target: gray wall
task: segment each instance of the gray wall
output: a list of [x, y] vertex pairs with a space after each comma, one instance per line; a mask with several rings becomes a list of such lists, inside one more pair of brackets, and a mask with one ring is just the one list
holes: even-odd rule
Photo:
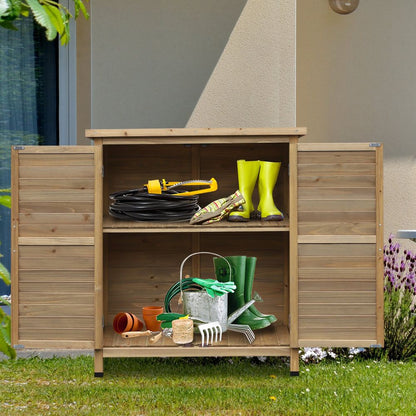
[[399, 229], [416, 228], [416, 70], [416, 1], [404, 0], [393, 2], [389, 0], [369, 0], [361, 1], [357, 10], [349, 15], [338, 15], [330, 9], [327, 0], [297, 0], [297, 124], [308, 126], [308, 134], [304, 141], [318, 142], [337, 141], [378, 141], [384, 143], [385, 153], [384, 171], [385, 211], [385, 237]]
[[91, 127], [96, 128], [137, 128], [245, 126], [293, 126], [295, 122], [295, 0], [174, 0], [91, 0], [91, 76], [92, 80], [91, 99]]

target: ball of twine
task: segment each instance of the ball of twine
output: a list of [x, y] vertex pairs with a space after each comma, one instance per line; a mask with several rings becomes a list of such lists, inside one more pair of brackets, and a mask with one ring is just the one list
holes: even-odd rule
[[189, 319], [178, 319], [172, 321], [172, 340], [177, 344], [187, 344], [192, 342], [194, 333], [193, 328], [193, 320]]

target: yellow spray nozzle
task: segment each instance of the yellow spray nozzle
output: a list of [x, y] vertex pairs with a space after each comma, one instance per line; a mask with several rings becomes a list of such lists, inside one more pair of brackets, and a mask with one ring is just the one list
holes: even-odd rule
[[177, 195], [186, 196], [212, 192], [216, 191], [218, 188], [217, 182], [214, 177], [209, 180], [191, 180], [179, 182], [168, 182], [164, 179], [160, 180], [149, 180], [145, 186], [147, 187], [148, 193], [155, 194], [160, 194], [164, 191], [181, 187], [192, 186], [202, 186], [207, 185], [207, 187], [205, 188], [182, 192], [178, 191]]
[[164, 185], [165, 181], [164, 179], [162, 184], [161, 181], [157, 179], [155, 180], [149, 180], [146, 186], [149, 194], [160, 194], [162, 193], [162, 185], [164, 189], [163, 190], [166, 190]]

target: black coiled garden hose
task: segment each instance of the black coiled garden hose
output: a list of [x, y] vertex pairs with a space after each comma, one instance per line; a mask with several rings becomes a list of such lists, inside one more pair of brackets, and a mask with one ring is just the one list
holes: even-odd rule
[[148, 221], [167, 221], [172, 222], [189, 221], [192, 217], [200, 208], [197, 195], [186, 196], [178, 195], [177, 191], [171, 190], [164, 191], [160, 194], [149, 194], [146, 187], [142, 188], [117, 192], [110, 194], [110, 199], [113, 201], [109, 208], [110, 215], [116, 218], [125, 220]]

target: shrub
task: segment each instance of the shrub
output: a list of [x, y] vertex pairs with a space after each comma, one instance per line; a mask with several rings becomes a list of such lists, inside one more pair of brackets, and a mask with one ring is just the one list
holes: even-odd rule
[[[11, 347], [11, 319], [9, 315], [0, 307], [0, 351], [11, 358], [15, 358], [16, 354], [15, 350]], [[10, 189], [0, 189], [0, 205], [10, 208]], [[5, 266], [0, 261], [0, 277], [4, 282], [5, 284], [10, 285], [10, 276], [9, 272]], [[0, 297], [0, 306], [10, 306], [10, 302], [7, 297]]]
[[416, 283], [415, 279], [416, 265], [416, 255], [410, 251], [402, 248], [399, 243], [390, 236], [388, 243], [384, 247], [384, 300], [385, 354], [391, 360], [404, 360], [416, 358]]

